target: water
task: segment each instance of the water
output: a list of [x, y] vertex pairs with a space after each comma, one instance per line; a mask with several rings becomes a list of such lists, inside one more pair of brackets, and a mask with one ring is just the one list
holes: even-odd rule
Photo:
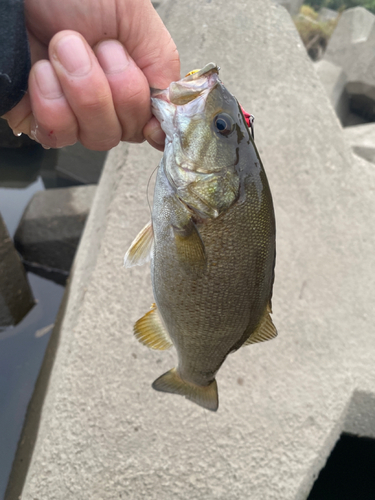
[[17, 326], [8, 328], [0, 333], [0, 498], [3, 498], [22, 429], [25, 415], [38, 375], [56, 316], [64, 291], [64, 287], [53, 282], [27, 272], [27, 276], [37, 303], [24, 319]]
[[[52, 281], [28, 272], [27, 277], [37, 303], [18, 325], [0, 331], [0, 499], [3, 500], [26, 413], [44, 357], [53, 326], [64, 292], [64, 287]], [[89, 151], [78, 145], [59, 150], [45, 150], [40, 147], [27, 148], [18, 150], [0, 149], [0, 211], [11, 237], [13, 237], [24, 210], [34, 194], [38, 191], [46, 189], [97, 183], [106, 157], [106, 153]]]
[[2, 215], [10, 236], [13, 237], [19, 222], [21, 218], [25, 207], [31, 199], [34, 194], [39, 191], [44, 190], [44, 185], [40, 176], [38, 176], [37, 179], [25, 188], [18, 189], [16, 188], [0, 188], [0, 212]]

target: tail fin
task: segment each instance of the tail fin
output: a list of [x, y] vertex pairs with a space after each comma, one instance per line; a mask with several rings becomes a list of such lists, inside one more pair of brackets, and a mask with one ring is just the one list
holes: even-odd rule
[[183, 395], [188, 399], [205, 408], [212, 411], [217, 411], [218, 407], [218, 393], [216, 379], [207, 386], [199, 386], [185, 381], [180, 377], [175, 368], [167, 372], [153, 382], [152, 387], [158, 391]]

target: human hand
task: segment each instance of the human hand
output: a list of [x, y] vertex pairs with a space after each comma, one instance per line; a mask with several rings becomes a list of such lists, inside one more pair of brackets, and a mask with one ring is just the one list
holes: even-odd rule
[[30, 44], [32, 68], [29, 77], [28, 93], [5, 117], [15, 133], [25, 133], [47, 147], [62, 147], [79, 141], [87, 148], [97, 150], [107, 150], [117, 145], [120, 141], [141, 142], [145, 139], [156, 148], [162, 150], [164, 146], [164, 135], [157, 120], [151, 114], [149, 87], [166, 88], [171, 81], [179, 79], [179, 58], [175, 44], [149, 0], [46, 0], [25, 0], [25, 15]]

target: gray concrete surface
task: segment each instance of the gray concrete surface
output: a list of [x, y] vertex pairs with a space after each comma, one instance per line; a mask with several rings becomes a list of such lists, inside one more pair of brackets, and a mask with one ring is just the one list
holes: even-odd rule
[[348, 119], [349, 111], [349, 98], [346, 89], [347, 78], [342, 68], [324, 59], [314, 63], [314, 65], [316, 70], [329, 98], [332, 105], [342, 125], [344, 125]]
[[336, 20], [339, 15], [338, 11], [323, 7], [319, 10], [318, 15], [318, 21], [323, 22], [332, 21]]
[[50, 268], [66, 271], [70, 270], [74, 257], [93, 199], [97, 186], [89, 185], [41, 191], [36, 193], [27, 206], [15, 234], [14, 239], [16, 247], [21, 254], [25, 261]]
[[364, 116], [367, 121], [375, 121], [375, 74], [374, 70], [375, 60], [375, 15], [362, 7], [357, 7], [344, 11], [332, 36], [329, 41], [324, 57], [327, 60], [343, 68], [347, 76], [347, 90], [351, 97], [351, 109], [357, 113]]
[[238, 98], [244, 108], [256, 116], [256, 140], [273, 192], [277, 222], [277, 259], [273, 317], [280, 335], [273, 341], [244, 348], [229, 357], [217, 376], [221, 403], [217, 414], [209, 413], [181, 397], [158, 393], [150, 389], [153, 380], [176, 363], [176, 353], [151, 351], [134, 340], [131, 326], [149, 308], [152, 298], [148, 266], [127, 270], [122, 267], [123, 256], [133, 238], [149, 219], [146, 184], [161, 155], [146, 145], [121, 146], [110, 153], [74, 264], [72, 280], [59, 335], [58, 347], [41, 416], [36, 443], [21, 500], [50, 499], [101, 500], [118, 498], [136, 500], [189, 500], [198, 498], [228, 500], [304, 500], [341, 432], [349, 431], [375, 437], [374, 302], [375, 289], [374, 232], [370, 218], [375, 211], [373, 165], [353, 156], [336, 116], [286, 10], [266, 0], [209, 2], [173, 0], [159, 9], [180, 50], [183, 74], [212, 60], [220, 64], [222, 80]]
[[350, 127], [346, 127], [344, 130], [344, 134], [347, 140], [353, 149], [354, 153], [359, 156], [370, 162], [375, 163], [375, 123], [370, 123], [368, 124], [358, 125]]
[[303, 0], [274, 0], [287, 9], [287, 10], [291, 16], [294, 16], [298, 14], [301, 7], [303, 3]]
[[18, 324], [25, 316], [35, 304], [34, 298], [23, 267], [22, 263], [10, 237], [4, 222], [0, 213], [0, 329], [9, 326]]

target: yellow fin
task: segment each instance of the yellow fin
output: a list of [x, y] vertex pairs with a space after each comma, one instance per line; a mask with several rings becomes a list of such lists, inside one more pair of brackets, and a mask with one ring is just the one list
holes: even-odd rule
[[167, 372], [153, 382], [152, 387], [158, 391], [181, 395], [199, 405], [211, 411], [217, 411], [218, 407], [218, 393], [216, 379], [207, 386], [200, 386], [184, 381], [179, 375], [175, 367], [173, 369]]
[[204, 245], [197, 228], [191, 218], [189, 222], [184, 228], [180, 228], [173, 226], [177, 253], [180, 261], [187, 269], [187, 271], [190, 271], [193, 265], [196, 269], [203, 270], [206, 265], [206, 258]]
[[173, 345], [168, 333], [165, 328], [159, 315], [155, 304], [152, 304], [151, 309], [141, 318], [134, 324], [134, 334], [138, 341], [150, 348], [157, 350], [164, 350], [168, 349]]
[[153, 235], [153, 231], [152, 222], [150, 221], [139, 233], [136, 237], [132, 243], [125, 256], [124, 261], [124, 265], [127, 269], [136, 265], [141, 265], [149, 261], [152, 250], [154, 236]]
[[243, 345], [248, 345], [269, 340], [274, 339], [277, 335], [277, 331], [272, 321], [270, 314], [271, 310], [271, 306], [269, 305], [266, 310], [257, 328], [256, 329], [245, 342]]

